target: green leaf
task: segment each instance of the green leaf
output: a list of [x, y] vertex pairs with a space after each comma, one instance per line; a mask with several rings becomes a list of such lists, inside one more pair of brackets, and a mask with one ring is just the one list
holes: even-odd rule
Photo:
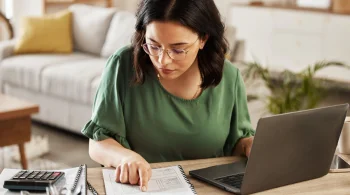
[[316, 107], [321, 100], [325, 97], [325, 92], [321, 85], [321, 81], [314, 78], [316, 72], [324, 68], [331, 66], [336, 66], [350, 69], [350, 66], [344, 64], [336, 61], [321, 61], [314, 64], [315, 65], [310, 65], [300, 72], [296, 73], [286, 70], [276, 76], [276, 74], [271, 72], [260, 64], [256, 62], [243, 63], [246, 65], [246, 69], [242, 72], [245, 79], [255, 79], [259, 78], [262, 79], [271, 92], [271, 95], [266, 97], [266, 106], [269, 111], [274, 114], [296, 111], [304, 109], [308, 109]]

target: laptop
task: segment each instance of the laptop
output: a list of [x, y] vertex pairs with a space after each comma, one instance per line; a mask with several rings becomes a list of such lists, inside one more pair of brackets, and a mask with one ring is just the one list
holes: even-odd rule
[[262, 118], [259, 120], [249, 160], [242, 160], [242, 161], [195, 170], [188, 172], [191, 176], [209, 183], [230, 192], [238, 194], [249, 194], [320, 177], [326, 175], [330, 168], [349, 105], [347, 104], [333, 106], [320, 108], [288, 113]]

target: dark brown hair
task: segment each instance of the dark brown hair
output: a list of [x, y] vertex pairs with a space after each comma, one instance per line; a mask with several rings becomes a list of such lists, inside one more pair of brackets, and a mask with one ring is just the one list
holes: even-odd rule
[[220, 14], [213, 0], [142, 0], [139, 5], [136, 15], [137, 19], [136, 26], [136, 31], [133, 38], [132, 45], [134, 49], [134, 68], [135, 70], [134, 83], [141, 84], [145, 82], [145, 77], [150, 71], [154, 70], [152, 63], [148, 55], [143, 50], [141, 45], [143, 44], [147, 25], [154, 21], [168, 21], [177, 22], [189, 28], [198, 34], [200, 38], [204, 38], [207, 34], [209, 37], [203, 49], [199, 51], [197, 56], [199, 69], [202, 77], [202, 82], [201, 87], [205, 88], [218, 85], [221, 82], [226, 50], [228, 46], [224, 34], [225, 27], [221, 20]]

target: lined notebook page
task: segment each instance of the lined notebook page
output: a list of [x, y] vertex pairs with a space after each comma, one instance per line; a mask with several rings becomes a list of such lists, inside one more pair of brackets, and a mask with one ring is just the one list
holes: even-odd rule
[[171, 166], [171, 167], [152, 169], [152, 176], [148, 184], [148, 188], [147, 192], [142, 192], [139, 186], [135, 185], [124, 184], [116, 183], [115, 180], [115, 169], [103, 169], [103, 177], [105, 186], [106, 194], [111, 195], [146, 195], [192, 195], [196, 194], [196, 193], [193, 187], [187, 179], [181, 167], [179, 166]]

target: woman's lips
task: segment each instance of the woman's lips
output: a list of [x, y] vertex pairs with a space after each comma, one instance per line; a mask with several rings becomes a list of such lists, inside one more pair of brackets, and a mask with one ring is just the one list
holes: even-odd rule
[[159, 69], [161, 70], [163, 74], [169, 74], [173, 72], [174, 72], [174, 70], [166, 69]]

